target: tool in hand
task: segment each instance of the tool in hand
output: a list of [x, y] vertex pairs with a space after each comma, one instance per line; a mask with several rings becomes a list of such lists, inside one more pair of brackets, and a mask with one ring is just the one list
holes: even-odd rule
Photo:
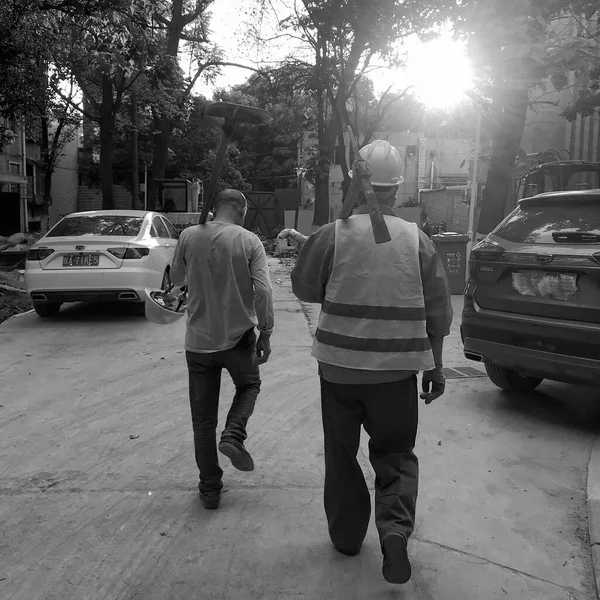
[[367, 161], [361, 158], [358, 146], [351, 127], [347, 127], [355, 158], [353, 169], [353, 174], [352, 181], [348, 190], [339, 218], [344, 219], [348, 218], [351, 214], [361, 189], [365, 194], [369, 211], [373, 232], [376, 244], [379, 244], [391, 241], [391, 237], [375, 193], [372, 187], [370, 179], [371, 175], [371, 169]]
[[205, 114], [209, 116], [221, 117], [225, 119], [222, 128], [222, 134], [207, 192], [205, 196], [203, 205], [199, 221], [203, 225], [206, 221], [213, 202], [219, 176], [227, 148], [236, 127], [241, 122], [253, 124], [259, 124], [270, 119], [272, 115], [263, 109], [226, 102], [216, 102], [209, 105], [206, 109]]

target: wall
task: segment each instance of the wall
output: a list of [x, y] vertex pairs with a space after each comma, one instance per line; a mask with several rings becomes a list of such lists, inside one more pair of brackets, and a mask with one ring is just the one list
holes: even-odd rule
[[78, 210], [78, 141], [76, 137], [66, 144], [61, 156], [57, 162], [52, 178], [51, 189], [51, 193], [52, 203], [49, 209], [49, 225], [50, 227], [57, 223], [63, 216]]
[[[23, 146], [22, 124], [10, 122], [6, 120], [0, 120], [0, 128], [12, 130], [15, 135], [13, 143], [3, 146], [0, 153], [0, 193], [16, 193], [20, 194], [19, 211], [19, 224], [15, 223], [17, 219], [11, 220], [13, 230], [12, 233], [29, 230], [29, 223], [40, 219], [34, 215], [35, 207], [27, 202], [28, 196], [33, 202], [34, 182], [34, 176], [36, 169], [34, 162], [40, 159], [40, 147], [37, 141], [29, 140]], [[11, 163], [15, 163], [14, 168], [18, 173], [11, 173]], [[28, 180], [27, 176], [27, 170], [31, 171], [32, 175]], [[2, 206], [0, 204], [0, 218], [2, 218], [3, 212]], [[24, 155], [27, 159], [27, 166], [23, 165]], [[17, 214], [11, 210], [11, 214]], [[17, 210], [13, 205], [12, 209]]]
[[446, 230], [462, 233], [468, 232], [469, 218], [469, 209], [470, 189], [466, 186], [458, 186], [444, 189], [434, 190], [421, 190], [420, 197], [426, 211], [428, 219], [433, 223], [446, 223]]
[[[397, 208], [410, 199], [417, 199], [419, 188], [441, 187], [440, 178], [446, 178], [452, 185], [465, 183], [469, 175], [469, 165], [475, 140], [436, 138], [425, 138], [423, 134], [418, 132], [405, 132], [399, 133], [377, 132], [373, 139], [387, 139], [398, 151], [403, 161], [403, 183], [399, 185], [396, 203]], [[330, 222], [337, 218], [342, 207], [342, 171], [340, 165], [331, 165], [329, 177]], [[303, 164], [313, 148], [318, 144], [313, 132], [305, 132], [298, 144], [298, 152], [299, 164]], [[314, 188], [302, 179], [300, 188], [302, 206], [313, 209], [314, 197]], [[433, 164], [433, 182], [431, 178]]]
[[[78, 202], [77, 211], [102, 210], [102, 194], [100, 188], [92, 188], [84, 186], [78, 186]], [[115, 202], [115, 209], [130, 210], [132, 207], [132, 194], [128, 189], [121, 185], [114, 185], [113, 191]]]

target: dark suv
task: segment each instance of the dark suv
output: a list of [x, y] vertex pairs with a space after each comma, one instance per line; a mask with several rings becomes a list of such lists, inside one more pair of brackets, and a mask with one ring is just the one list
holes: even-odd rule
[[506, 390], [532, 390], [544, 379], [600, 386], [600, 189], [544, 193], [520, 200], [516, 209], [491, 233], [474, 247], [471, 253], [461, 328], [465, 357], [484, 362], [487, 373], [493, 383]]

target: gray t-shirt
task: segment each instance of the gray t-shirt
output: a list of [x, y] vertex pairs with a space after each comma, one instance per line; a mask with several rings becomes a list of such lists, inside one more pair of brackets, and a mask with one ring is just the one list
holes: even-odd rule
[[274, 324], [272, 290], [264, 246], [255, 234], [237, 225], [215, 221], [189, 227], [181, 233], [177, 246], [171, 271], [171, 279], [176, 286], [188, 285], [187, 322], [185, 349], [190, 352], [209, 353], [233, 348], [247, 330], [256, 326], [259, 330], [271, 334]]

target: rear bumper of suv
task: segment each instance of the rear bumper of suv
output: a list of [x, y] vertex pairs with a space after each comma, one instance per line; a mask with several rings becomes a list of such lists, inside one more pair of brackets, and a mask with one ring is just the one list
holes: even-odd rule
[[[549, 319], [539, 319], [483, 310], [473, 304], [465, 303], [462, 315], [461, 334], [466, 358], [488, 362], [514, 370], [525, 375], [531, 375], [558, 381], [591, 385], [600, 385], [600, 328], [594, 324], [554, 322], [548, 323]], [[578, 355], [577, 350], [585, 340], [589, 349], [589, 339], [597, 344], [598, 350], [595, 354], [599, 359]], [[554, 352], [546, 347], [553, 345], [547, 342], [549, 330], [553, 339], [563, 347], [572, 347], [573, 351], [567, 354]], [[526, 340], [529, 347], [508, 343], [512, 333], [521, 340]]]

